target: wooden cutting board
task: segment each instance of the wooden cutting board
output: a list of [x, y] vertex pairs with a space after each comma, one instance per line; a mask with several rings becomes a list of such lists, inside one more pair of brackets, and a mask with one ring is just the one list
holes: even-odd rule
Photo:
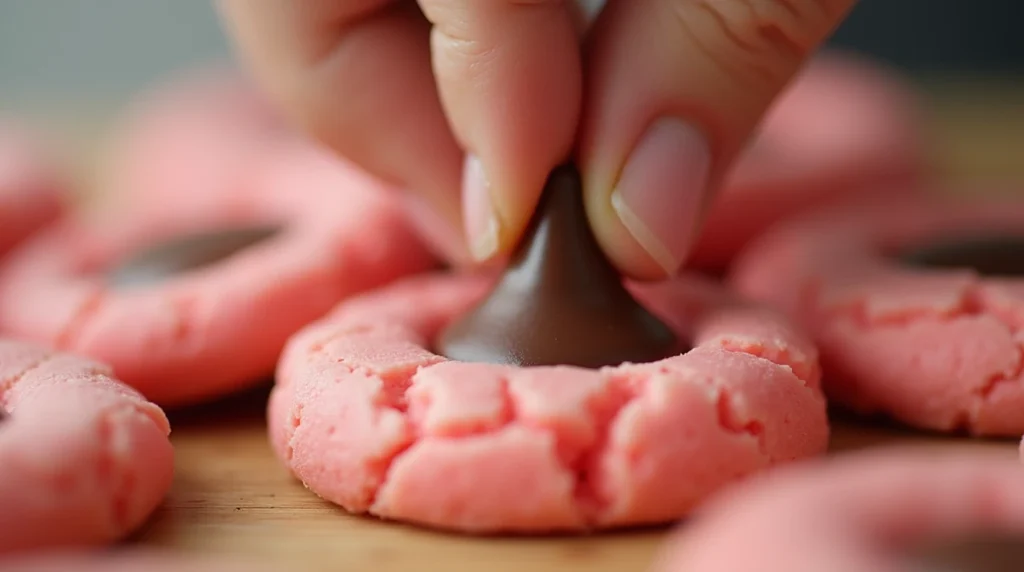
[[[265, 435], [263, 412], [266, 389], [225, 402], [173, 415], [177, 475], [170, 498], [133, 542], [189, 553], [225, 555], [281, 564], [281, 569], [315, 572], [333, 570], [386, 572], [465, 571], [617, 572], [645, 570], [668, 531], [660, 529], [564, 538], [472, 538], [436, 533], [371, 519], [350, 516], [320, 500], [290, 478], [272, 457]], [[936, 156], [949, 179], [1021, 180], [1024, 170], [1024, 86], [1002, 83], [953, 83], [938, 85], [943, 96], [931, 102]], [[909, 442], [938, 447], [953, 441], [863, 422], [836, 421], [833, 451]], [[999, 448], [1011, 457], [1016, 455], [1016, 441], [985, 441], [976, 445]]]

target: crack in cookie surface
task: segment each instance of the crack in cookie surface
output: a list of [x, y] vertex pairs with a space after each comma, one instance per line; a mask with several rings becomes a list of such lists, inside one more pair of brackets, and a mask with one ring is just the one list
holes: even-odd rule
[[1, 402], [15, 411], [0, 440], [0, 453], [8, 475], [19, 487], [0, 494], [4, 510], [0, 512], [0, 528], [17, 530], [0, 539], [0, 551], [72, 544], [100, 544], [116, 540], [142, 522], [158, 504], [171, 485], [173, 473], [173, 453], [168, 439], [169, 427], [165, 414], [135, 391], [110, 377], [110, 367], [87, 359], [19, 343], [0, 341]]
[[[816, 357], [801, 340], [787, 340], [787, 328], [778, 328], [764, 342], [720, 332], [696, 350], [660, 362], [587, 370], [569, 367], [519, 368], [449, 361], [426, 350], [426, 335], [403, 326], [402, 319], [387, 312], [371, 326], [372, 313], [360, 312], [358, 299], [330, 318], [299, 333], [283, 354], [270, 407], [271, 436], [280, 457], [311, 490], [351, 511], [475, 532], [561, 530], [653, 523], [671, 519], [721, 484], [768, 465], [823, 452], [828, 437], [824, 403], [816, 384], [817, 365], [799, 363]], [[480, 505], [485, 489], [501, 502]], [[668, 489], [670, 500], [664, 504], [655, 497]], [[508, 504], [510, 494], [517, 495], [523, 506]], [[418, 317], [421, 323], [437, 323], [431, 317]], [[793, 406], [777, 405], [789, 398]]]
[[[838, 401], [860, 413], [884, 413], [922, 428], [946, 431], [964, 430], [977, 434], [1020, 434], [1024, 426], [1011, 423], [1011, 409], [1024, 407], [1021, 334], [1024, 327], [1024, 281], [989, 277], [964, 269], [924, 270], [893, 264], [885, 255], [878, 238], [864, 230], [850, 230], [852, 218], [840, 214], [840, 221], [832, 227], [813, 224], [814, 216], [768, 235], [746, 253], [733, 279], [740, 291], [782, 304], [815, 333], [828, 375], [827, 392]], [[935, 218], [910, 234], [946, 224]]]

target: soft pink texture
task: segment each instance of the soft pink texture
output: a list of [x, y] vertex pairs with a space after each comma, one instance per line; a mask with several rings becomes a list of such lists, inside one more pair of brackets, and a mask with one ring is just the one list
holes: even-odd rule
[[54, 164], [53, 159], [46, 154], [39, 142], [27, 135], [23, 128], [17, 128], [0, 121], [0, 256], [4, 255], [34, 232], [57, 219], [63, 213], [66, 190], [64, 175]]
[[916, 547], [973, 534], [1024, 535], [1024, 469], [1010, 457], [989, 452], [900, 449], [868, 452], [778, 470], [733, 489], [705, 506], [695, 522], [682, 528], [678, 540], [670, 540], [653, 569], [657, 572], [824, 572], [916, 572], [923, 570], [910, 559]]
[[0, 426], [0, 553], [60, 546], [101, 544], [118, 540], [139, 526], [159, 504], [170, 487], [173, 474], [173, 453], [168, 437], [170, 428], [162, 410], [113, 378], [109, 367], [89, 360], [18, 342], [0, 340], [0, 408], [10, 415]]
[[488, 287], [487, 278], [436, 275], [414, 278], [350, 300], [291, 339], [281, 360], [268, 411], [271, 441], [278, 456], [314, 493], [351, 511], [467, 532], [541, 532], [612, 527], [669, 521], [683, 516], [708, 494], [726, 483], [773, 464], [822, 453], [829, 434], [814, 347], [774, 312], [742, 303], [695, 276], [656, 286], [633, 287], [638, 296], [697, 346], [688, 353], [658, 362], [589, 370], [570, 367], [519, 368], [449, 361], [427, 350], [441, 327], [480, 299]]
[[[434, 261], [411, 230], [395, 195], [375, 180], [318, 148], [290, 141], [280, 143], [251, 165], [238, 184], [248, 192], [224, 192], [215, 200], [200, 198], [193, 202], [191, 192], [159, 203], [158, 208], [109, 211], [97, 220], [72, 219], [40, 235], [12, 254], [11, 264], [0, 278], [0, 328], [14, 335], [46, 343], [110, 363], [121, 379], [163, 405], [193, 402], [223, 394], [270, 376], [287, 337], [324, 313], [346, 296], [431, 267]], [[183, 274], [150, 287], [114, 289], [104, 283], [102, 272], [139, 246], [181, 232], [265, 222], [284, 224], [285, 230], [272, 239], [245, 250], [211, 267]]]
[[725, 268], [743, 246], [777, 221], [804, 209], [855, 196], [917, 192], [926, 170], [925, 122], [914, 90], [902, 79], [871, 61], [849, 54], [837, 52], [820, 56], [807, 67], [770, 110], [752, 147], [742, 156], [716, 196], [701, 236], [687, 264], [707, 268]]
[[194, 204], [206, 201], [220, 201], [226, 192], [248, 192], [238, 178], [267, 147], [291, 135], [270, 105], [265, 101], [247, 78], [231, 68], [210, 66], [199, 68], [190, 68], [163, 80], [137, 96], [114, 129], [112, 150], [104, 164], [105, 185], [114, 200], [138, 208], [162, 208], [167, 202], [179, 200], [184, 193], [190, 194], [189, 201]]
[[737, 260], [733, 282], [746, 295], [779, 305], [808, 327], [820, 347], [827, 394], [837, 402], [863, 413], [882, 412], [905, 423], [927, 429], [949, 431], [964, 428], [977, 435], [1019, 436], [1024, 430], [1024, 365], [1021, 346], [1024, 323], [1024, 281], [984, 278], [969, 270], [910, 269], [887, 257], [903, 247], [961, 234], [1020, 233], [1024, 219], [1024, 202], [999, 199], [973, 201], [907, 198], [865, 201], [819, 211], [786, 223], [759, 239]]

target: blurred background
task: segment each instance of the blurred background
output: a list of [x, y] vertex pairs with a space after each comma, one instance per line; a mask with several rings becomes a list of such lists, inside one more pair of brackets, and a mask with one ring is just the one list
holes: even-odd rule
[[[195, 63], [230, 57], [210, 0], [0, 0], [0, 104], [7, 112], [34, 113], [55, 120], [94, 118], [124, 102], [132, 93], [173, 70]], [[997, 140], [1019, 130], [1020, 125], [992, 116], [993, 102], [1008, 108], [1015, 102], [1024, 103], [1018, 83], [1024, 84], [1024, 35], [1018, 32], [1020, 0], [863, 0], [830, 44], [850, 48], [878, 57], [916, 78], [943, 126], [954, 125], [958, 134], [980, 129]], [[1015, 158], [980, 157], [981, 161], [1017, 163]]]
[[[0, 98], [7, 105], [32, 105], [47, 102], [113, 102], [174, 68], [212, 58], [227, 57], [227, 47], [209, 0], [3, 0], [0, 4]], [[831, 44], [856, 49], [884, 59], [906, 71], [918, 75], [959, 74], [1014, 75], [1024, 71], [1024, 35], [1019, 33], [1020, 0], [862, 0]]]

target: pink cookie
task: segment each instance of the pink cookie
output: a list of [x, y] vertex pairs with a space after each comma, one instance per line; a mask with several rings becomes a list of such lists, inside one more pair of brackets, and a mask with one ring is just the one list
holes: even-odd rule
[[105, 166], [105, 184], [118, 202], [130, 202], [135, 207], [161, 207], [169, 201], [179, 200], [183, 192], [191, 193], [193, 201], [219, 201], [230, 191], [249, 192], [238, 184], [238, 174], [246, 170], [271, 145], [291, 135], [267, 101], [263, 99], [246, 78], [230, 68], [210, 67], [188, 70], [162, 81], [137, 97], [121, 119], [113, 137], [113, 147]]
[[[0, 327], [14, 335], [55, 345], [111, 364], [120, 378], [162, 405], [176, 405], [221, 395], [270, 376], [286, 338], [347, 296], [429, 268], [434, 261], [408, 226], [395, 196], [369, 176], [315, 147], [284, 141], [251, 165], [240, 185], [249, 192], [228, 193], [214, 202], [187, 192], [155, 209], [115, 211], [98, 220], [73, 219], [39, 236], [13, 254], [10, 266], [0, 278]], [[205, 266], [165, 275], [140, 285], [114, 285], [109, 272], [139, 249], [187, 234], [229, 228], [248, 229], [230, 240], [250, 237]]]
[[55, 168], [50, 159], [35, 141], [24, 135], [20, 129], [0, 124], [0, 256], [4, 255], [32, 233], [55, 220], [62, 214], [65, 185], [62, 174]]
[[[671, 541], [653, 569], [659, 572], [740, 572], [921, 572], [928, 570], [1019, 570], [1020, 560], [1014, 568], [963, 567], [954, 565], [949, 555], [940, 567], [935, 553], [965, 554], [953, 547], [988, 537], [1016, 538], [1024, 546], [1024, 470], [1010, 458], [989, 452], [965, 451], [896, 450], [858, 454], [799, 467], [790, 467], [745, 484], [709, 504], [693, 524], [682, 529], [680, 538]], [[990, 549], [987, 554], [974, 554], [990, 561], [997, 555]], [[931, 567], [924, 567], [926, 554]]]
[[170, 429], [163, 412], [136, 392], [112, 378], [111, 369], [96, 362], [18, 342], [0, 340], [0, 434], [0, 553], [60, 546], [101, 544], [118, 540], [142, 524], [169, 491], [173, 474], [173, 452], [168, 437]]
[[[776, 303], [797, 317], [812, 333], [821, 349], [827, 394], [836, 401], [862, 413], [883, 413], [912, 426], [942, 431], [965, 429], [977, 435], [1019, 436], [1024, 430], [1024, 383], [1021, 330], [1024, 325], [1024, 283], [1020, 277], [994, 277], [981, 274], [957, 261], [953, 266], [909, 265], [901, 257], [937, 241], [957, 242], [1001, 235], [1024, 239], [1024, 202], [1008, 200], [973, 201], [907, 198], [871, 201], [823, 210], [792, 221], [763, 236], [737, 260], [733, 281], [739, 290], [755, 298]], [[1021, 245], [1002, 246], [1015, 265], [1021, 264]], [[956, 256], [972, 255], [981, 263], [980, 254], [963, 251]]]
[[836, 53], [820, 57], [804, 71], [770, 111], [752, 148], [747, 151], [715, 199], [702, 235], [688, 263], [701, 268], [724, 269], [743, 246], [774, 223], [804, 209], [845, 198], [870, 194], [913, 193], [925, 170], [924, 122], [913, 90], [903, 80], [875, 64], [850, 55]]
[[349, 511], [467, 532], [549, 532], [659, 523], [679, 518], [711, 492], [729, 482], [769, 466], [824, 452], [828, 430], [814, 347], [774, 312], [737, 301], [713, 284], [694, 277], [655, 286], [633, 286], [634, 293], [696, 348], [660, 362], [591, 370], [569, 367], [518, 368], [447, 360], [429, 351], [440, 328], [482, 298], [490, 284], [486, 278], [437, 275], [415, 278], [343, 303], [331, 315], [292, 337], [281, 360], [269, 407], [269, 431], [276, 454], [311, 491]]

